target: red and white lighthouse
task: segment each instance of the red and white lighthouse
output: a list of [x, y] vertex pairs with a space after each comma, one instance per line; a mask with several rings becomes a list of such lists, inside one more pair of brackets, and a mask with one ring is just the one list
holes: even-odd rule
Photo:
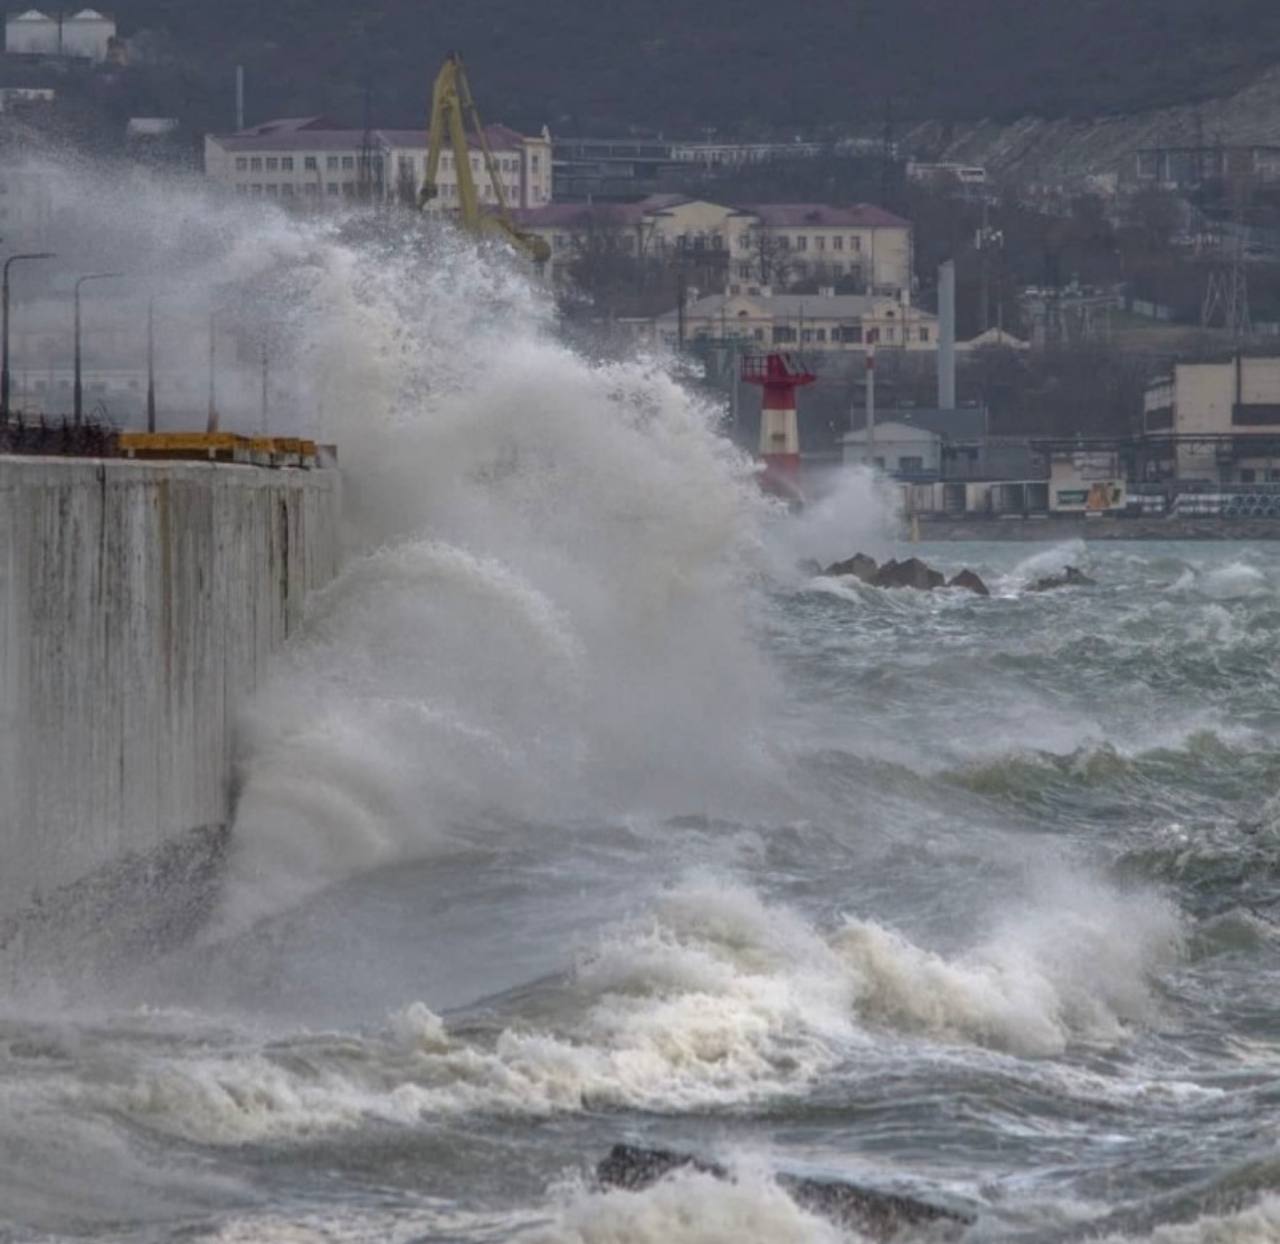
[[793, 501], [801, 500], [799, 484], [800, 459], [795, 390], [815, 382], [816, 375], [796, 366], [787, 354], [771, 353], [767, 355], [743, 356], [740, 376], [744, 382], [762, 386], [762, 402], [759, 453], [765, 467], [761, 482], [766, 489]]

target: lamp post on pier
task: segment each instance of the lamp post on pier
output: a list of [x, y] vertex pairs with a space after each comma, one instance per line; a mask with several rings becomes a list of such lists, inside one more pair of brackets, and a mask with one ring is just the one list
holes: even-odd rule
[[74, 380], [73, 403], [74, 422], [79, 425], [83, 418], [81, 288], [90, 281], [122, 277], [120, 272], [102, 272], [83, 275], [76, 280], [74, 288]]
[[53, 258], [53, 252], [33, 252], [13, 255], [6, 259], [3, 266], [2, 293], [0, 297], [2, 304], [2, 324], [0, 328], [2, 359], [0, 363], [0, 422], [7, 423], [10, 415], [10, 389], [11, 383], [10, 360], [10, 266], [19, 261]]
[[154, 325], [154, 313], [155, 295], [150, 295], [148, 302], [147, 333], [147, 366], [148, 376], [146, 406], [147, 432], [153, 435], [156, 431], [155, 354]]
[[206, 432], [210, 435], [218, 431], [219, 419], [216, 402], [216, 337], [219, 308], [214, 308], [209, 315], [208, 370], [208, 406]]

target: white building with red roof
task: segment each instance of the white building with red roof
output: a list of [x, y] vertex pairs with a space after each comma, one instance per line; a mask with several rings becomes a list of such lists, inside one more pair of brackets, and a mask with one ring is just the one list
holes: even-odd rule
[[[322, 116], [276, 119], [230, 135], [208, 135], [205, 141], [205, 175], [237, 194], [311, 205], [336, 205], [363, 197], [387, 201], [415, 202], [425, 176], [427, 142], [425, 130], [374, 129], [370, 132], [341, 128]], [[526, 136], [499, 124], [486, 127], [486, 138], [510, 206], [536, 208], [551, 201], [551, 138], [545, 128], [540, 135]], [[446, 150], [440, 157], [438, 211], [457, 206], [457, 173], [452, 152]], [[482, 153], [473, 145], [469, 156], [482, 203], [496, 203], [496, 197], [484, 167]]]

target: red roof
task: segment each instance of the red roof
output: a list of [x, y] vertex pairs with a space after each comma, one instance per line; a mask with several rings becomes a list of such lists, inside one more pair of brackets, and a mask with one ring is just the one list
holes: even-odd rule
[[740, 209], [757, 216], [765, 226], [777, 228], [829, 227], [909, 227], [907, 221], [875, 205], [863, 203], [847, 207], [835, 207], [813, 203], [782, 203], [778, 204], [743, 204]]
[[[419, 129], [396, 129], [380, 128], [374, 132], [389, 146], [424, 148], [427, 142], [427, 129], [425, 125]], [[484, 127], [484, 132], [491, 151], [519, 151], [523, 149], [524, 137], [515, 131], [497, 124]], [[468, 134], [468, 146], [475, 147], [471, 134]]]
[[590, 223], [619, 227], [636, 225], [644, 215], [642, 204], [616, 204], [552, 203], [537, 207], [515, 210], [512, 214], [517, 223], [529, 228], [545, 228], [585, 226]]

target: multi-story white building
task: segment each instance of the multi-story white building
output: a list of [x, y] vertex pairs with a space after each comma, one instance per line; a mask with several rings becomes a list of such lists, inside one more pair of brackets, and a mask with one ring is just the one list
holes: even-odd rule
[[[776, 294], [768, 287], [730, 285], [728, 293], [699, 298], [684, 309], [683, 328], [686, 342], [732, 342], [752, 348], [798, 348], [807, 352], [864, 351], [868, 345], [916, 352], [937, 350], [937, 317], [888, 296], [835, 294], [828, 286], [815, 295]], [[682, 319], [677, 309], [650, 320], [633, 322], [637, 337], [654, 344], [677, 345]]]
[[641, 257], [664, 258], [682, 253], [721, 264], [725, 283], [753, 283], [781, 288], [793, 282], [819, 280], [833, 285], [848, 280], [872, 293], [909, 302], [913, 256], [911, 223], [871, 204], [841, 208], [815, 204], [724, 205], [677, 195], [654, 195], [636, 204], [591, 206], [579, 204], [557, 205], [521, 214], [520, 224], [543, 237], [551, 247], [553, 268], [566, 266], [588, 246], [599, 248], [603, 233], [612, 236], [618, 250]]
[[[321, 116], [274, 120], [231, 135], [205, 137], [205, 175], [240, 194], [313, 205], [336, 204], [366, 195], [382, 201], [415, 201], [425, 175], [427, 144], [425, 131], [377, 129], [366, 138], [364, 131], [338, 128]], [[545, 129], [537, 136], [523, 136], [502, 125], [487, 126], [485, 134], [510, 204], [515, 207], [540, 207], [551, 200], [551, 139]], [[457, 206], [457, 174], [451, 151], [441, 154], [439, 210]], [[479, 150], [471, 150], [470, 161], [482, 202], [496, 202]]]
[[5, 27], [5, 49], [9, 54], [83, 58], [98, 64], [106, 61], [116, 34], [116, 24], [114, 20], [91, 8], [86, 8], [68, 16], [61, 15], [51, 16], [34, 8], [7, 17]]

